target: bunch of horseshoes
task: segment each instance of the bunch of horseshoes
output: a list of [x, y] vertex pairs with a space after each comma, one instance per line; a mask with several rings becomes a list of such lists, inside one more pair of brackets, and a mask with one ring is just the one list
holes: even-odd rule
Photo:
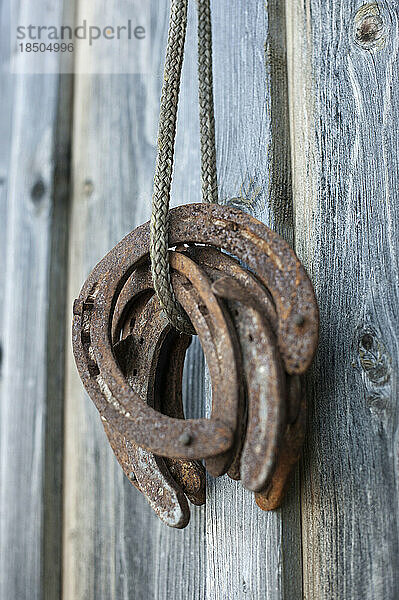
[[171, 527], [183, 528], [189, 523], [189, 503], [200, 505], [205, 502], [206, 470], [215, 477], [227, 474], [253, 493], [257, 504], [262, 510], [272, 510], [280, 505], [292, 469], [299, 458], [305, 433], [306, 405], [301, 391], [300, 376], [308, 369], [316, 349], [318, 337], [318, 309], [312, 285], [301, 263], [286, 242], [260, 222], [236, 208], [211, 204], [190, 204], [171, 209], [169, 215], [169, 259], [174, 292], [202, 345], [212, 384], [212, 411], [209, 419], [185, 419], [182, 396], [183, 365], [191, 336], [179, 332], [172, 327], [153, 289], [149, 257], [150, 227], [148, 222], [130, 233], [101, 260], [88, 277], [73, 307], [73, 350], [82, 382], [100, 414], [104, 428], [116, 457], [132, 485], [143, 493], [160, 519]]

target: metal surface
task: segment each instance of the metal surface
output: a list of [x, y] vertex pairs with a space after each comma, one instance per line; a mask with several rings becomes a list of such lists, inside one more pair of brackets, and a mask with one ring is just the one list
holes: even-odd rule
[[[148, 289], [151, 279], [146, 271], [141, 270], [136, 274], [136, 301], [129, 303], [129, 312], [125, 314], [125, 321], [119, 324], [121, 333], [121, 340], [114, 345], [115, 356], [133, 390], [149, 403], [153, 403], [157, 364], [161, 353], [167, 349], [167, 337], [170, 330], [169, 324], [161, 310], [157, 298], [149, 294]], [[184, 489], [171, 474], [163, 458], [156, 456], [116, 433], [107, 423], [103, 421], [104, 426], [115, 454], [130, 481], [144, 494], [150, 505], [162, 521], [172, 527], [181, 528], [187, 525], [190, 515]], [[184, 362], [184, 354], [188, 344], [186, 339], [180, 338], [184, 344], [184, 351], [181, 357]], [[205, 477], [196, 471], [197, 478], [202, 476], [202, 484], [205, 485]]]
[[262, 310], [262, 305], [259, 305], [247, 287], [243, 287], [232, 277], [224, 277], [215, 282], [212, 289], [219, 296], [227, 299], [239, 340], [242, 355], [243, 375], [246, 386], [246, 395], [248, 406], [248, 419], [240, 463], [240, 475], [243, 486], [252, 491], [259, 491], [265, 488], [273, 471], [285, 425], [286, 409], [285, 375], [276, 343], [275, 337]]
[[126, 236], [93, 270], [74, 305], [73, 341], [75, 357], [82, 380], [99, 411], [115, 454], [133, 484], [145, 494], [151, 505], [164, 522], [175, 527], [184, 527], [190, 519], [186, 496], [195, 504], [204, 503], [204, 468], [196, 459], [203, 458], [210, 473], [217, 476], [228, 471], [231, 477], [242, 480], [244, 486], [255, 492], [258, 505], [265, 510], [277, 507], [281, 501], [289, 473], [299, 456], [304, 434], [305, 409], [298, 389], [298, 375], [306, 370], [314, 354], [318, 332], [318, 310], [311, 284], [303, 268], [286, 242], [258, 221], [236, 209], [217, 206], [187, 205], [170, 211], [170, 246], [179, 251], [170, 252], [171, 279], [176, 297], [199, 336], [209, 368], [212, 384], [212, 413], [210, 419], [184, 420], [181, 383], [185, 353], [191, 337], [179, 334], [171, 327], [152, 288], [148, 255], [149, 228], [147, 223]]
[[218, 296], [225, 299], [238, 337], [242, 360], [242, 381], [244, 386], [247, 406], [247, 420], [242, 422], [241, 443], [229, 474], [234, 479], [241, 479], [244, 487], [254, 492], [264, 489], [273, 471], [285, 426], [286, 408], [285, 374], [276, 344], [276, 338], [269, 323], [269, 318], [276, 330], [277, 320], [275, 309], [266, 291], [253, 275], [240, 266], [232, 257], [207, 247], [192, 247], [187, 250], [188, 254], [200, 263], [213, 282], [212, 291]]
[[301, 393], [301, 389], [297, 378], [293, 378], [288, 381], [289, 390], [288, 393], [289, 403], [297, 405], [299, 409], [295, 421], [287, 424], [274, 473], [267, 488], [261, 492], [255, 494], [255, 499], [258, 506], [263, 510], [274, 510], [280, 506], [289, 482], [289, 477], [293, 469], [300, 457], [306, 429], [306, 403], [305, 396]]

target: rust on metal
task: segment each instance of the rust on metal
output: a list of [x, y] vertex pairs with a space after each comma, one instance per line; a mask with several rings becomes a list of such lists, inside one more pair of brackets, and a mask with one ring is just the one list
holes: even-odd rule
[[[140, 294], [137, 302], [130, 305], [130, 310], [123, 328], [122, 339], [114, 345], [115, 356], [133, 390], [148, 402], [153, 394], [155, 374], [154, 369], [161, 353], [170, 327], [163, 315], [156, 297], [152, 296], [144, 306], [141, 301], [144, 295]], [[108, 428], [110, 443], [128, 478], [144, 495], [152, 508], [163, 522], [172, 527], [181, 528], [188, 525], [190, 514], [184, 491], [169, 471], [164, 459], [149, 452], [124, 437], [120, 440], [116, 440], [110, 427]], [[121, 462], [120, 445], [125, 449], [125, 455], [128, 459], [128, 464]], [[141, 278], [141, 283], [145, 285], [145, 279]]]
[[281, 503], [290, 472], [298, 459], [304, 436], [306, 407], [300, 392], [299, 375], [306, 371], [314, 355], [318, 336], [318, 310], [312, 286], [300, 262], [285, 241], [257, 220], [233, 207], [197, 204], [180, 207], [170, 210], [170, 248], [171, 280], [177, 298], [199, 336], [206, 358], [212, 382], [212, 411], [210, 419], [185, 419], [182, 400], [182, 377], [185, 354], [191, 338], [178, 333], [170, 325], [154, 293], [149, 266], [149, 223], [144, 224], [125, 237], [92, 271], [73, 307], [73, 348], [80, 376], [99, 412], [114, 452], [131, 483], [143, 493], [160, 518], [171, 527], [184, 527], [189, 519], [188, 499], [196, 505], [205, 501], [205, 469], [198, 459], [205, 459], [207, 471], [216, 476], [227, 472], [255, 493], [257, 504], [264, 510], [273, 509]]
[[214, 282], [213, 291], [218, 295], [228, 300], [240, 344], [242, 355], [243, 373], [246, 384], [246, 393], [248, 408], [248, 420], [240, 462], [240, 475], [243, 486], [252, 491], [259, 491], [264, 489], [274, 470], [285, 423], [286, 411], [285, 375], [276, 343], [276, 339], [264, 314], [247, 287], [242, 286], [232, 277], [224, 277]]
[[[173, 251], [170, 255], [170, 264], [173, 270], [171, 277], [177, 299], [184, 308], [196, 330], [203, 348], [209, 371], [212, 385], [212, 411], [211, 418], [223, 423], [236, 433], [243, 416], [243, 400], [240, 379], [239, 357], [238, 343], [231, 319], [211, 289], [211, 283], [203, 270], [193, 261], [183, 254]], [[214, 477], [224, 474], [230, 466], [234, 457], [234, 447], [238, 440], [235, 434], [235, 444], [226, 452], [206, 458], [206, 468]], [[183, 275], [184, 280], [179, 284], [179, 280]]]
[[265, 511], [273, 510], [281, 506], [286, 490], [289, 484], [289, 478], [292, 471], [300, 457], [305, 436], [306, 420], [306, 399], [301, 393], [298, 381], [294, 381], [288, 392], [289, 396], [293, 394], [299, 394], [298, 398], [292, 399], [294, 404], [299, 404], [299, 408], [296, 420], [292, 423], [288, 423], [286, 429], [282, 442], [275, 470], [269, 484], [266, 489], [261, 492], [255, 493], [255, 499], [258, 506]]

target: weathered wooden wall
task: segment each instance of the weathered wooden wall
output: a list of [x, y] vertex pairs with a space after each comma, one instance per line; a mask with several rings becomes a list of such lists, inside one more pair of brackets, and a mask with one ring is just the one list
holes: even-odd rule
[[[296, 249], [314, 281], [321, 309], [321, 342], [314, 368], [306, 380], [310, 409], [308, 438], [302, 462], [283, 508], [268, 515], [257, 510], [249, 493], [227, 478], [208, 480], [207, 506], [193, 509], [190, 525], [183, 531], [169, 530], [159, 523], [144, 499], [132, 488], [117, 465], [94, 407], [83, 391], [71, 355], [69, 333], [72, 301], [91, 268], [122, 236], [149, 217], [161, 81], [168, 20], [169, 0], [151, 0], [152, 73], [139, 75], [9, 75], [4, 57], [0, 79], [0, 246], [5, 265], [0, 274], [1, 415], [0, 436], [0, 599], [134, 600], [317, 599], [324, 600], [397, 599], [399, 583], [397, 467], [398, 245], [398, 202], [395, 194], [398, 181], [398, 5], [394, 2], [364, 5], [353, 0], [213, 1], [214, 83], [220, 200], [246, 209], [281, 233]], [[177, 136], [173, 204], [200, 201], [200, 183], [197, 99], [195, 2], [191, 2]], [[207, 409], [203, 354], [196, 342], [191, 349], [185, 377], [188, 413], [200, 417]], [[4, 0], [1, 5], [1, 57], [7, 56], [10, 0]], [[37, 22], [48, 7], [20, 0], [20, 13], [30, 10]], [[74, 9], [72, 3], [60, 1], [51, 9], [59, 21]], [[90, 3], [91, 21], [100, 20], [101, 4]], [[82, 69], [87, 57], [78, 52], [74, 58]], [[75, 3], [77, 21], [83, 3]], [[112, 0], [119, 15], [122, 5]]]
[[399, 211], [398, 190], [398, 131], [399, 109], [398, 77], [399, 11], [396, 1], [364, 4], [351, 0], [308, 1], [288, 3], [290, 84], [295, 211], [296, 247], [314, 282], [321, 309], [321, 341], [313, 372], [309, 378], [310, 428], [303, 460], [302, 508], [304, 594], [306, 598], [397, 598], [399, 593], [398, 483], [398, 353], [399, 331], [398, 288]]
[[[1, 449], [0, 480], [0, 598], [59, 598], [61, 588], [62, 482], [62, 444], [66, 260], [69, 153], [69, 137], [68, 100], [71, 90], [71, 79], [54, 75], [10, 74], [9, 67], [10, 32], [10, 2], [1, 2], [1, 37], [2, 59], [1, 88], [1, 243], [3, 262], [1, 272], [2, 329], [0, 342], [2, 350], [0, 436]], [[50, 11], [55, 23], [62, 23], [64, 6], [61, 1], [52, 3], [52, 7], [43, 3], [33, 6], [28, 1], [20, 0], [18, 9], [21, 20], [42, 22]], [[59, 56], [54, 55], [48, 60], [59, 61]]]

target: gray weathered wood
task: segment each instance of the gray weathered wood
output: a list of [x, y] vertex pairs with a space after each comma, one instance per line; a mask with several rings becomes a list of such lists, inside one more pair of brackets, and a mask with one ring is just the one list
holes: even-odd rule
[[315, 284], [321, 310], [321, 342], [313, 374], [308, 380], [310, 393], [310, 428], [303, 467], [302, 525], [305, 599], [398, 599], [399, 584], [397, 463], [398, 375], [398, 280], [399, 206], [397, 190], [399, 181], [397, 124], [399, 116], [398, 71], [398, 5], [394, 2], [367, 4], [346, 0], [289, 2], [290, 88], [293, 139], [296, 243]]
[[[151, 63], [147, 73], [139, 75], [77, 75], [74, 84], [72, 175], [68, 281], [66, 273], [72, 98], [71, 76], [8, 75], [4, 59], [0, 76], [0, 247], [5, 263], [0, 275], [0, 346], [4, 349], [0, 373], [0, 597], [22, 600], [61, 597], [61, 549], [63, 553], [62, 595], [67, 599], [211, 600], [238, 599], [396, 599], [399, 586], [397, 394], [398, 382], [398, 178], [398, 8], [391, 1], [363, 5], [351, 0], [212, 2], [218, 177], [221, 202], [232, 202], [272, 226], [294, 245], [314, 281], [321, 309], [321, 342], [315, 366], [306, 381], [310, 404], [309, 431], [304, 461], [281, 510], [263, 514], [238, 482], [208, 478], [207, 507], [192, 507], [191, 524], [183, 531], [167, 530], [123, 475], [108, 444], [95, 408], [83, 391], [69, 348], [71, 305], [90, 269], [122, 236], [149, 217], [162, 72], [168, 20], [169, 0], [151, 2]], [[188, 36], [180, 105], [172, 204], [200, 201], [200, 168], [197, 99], [195, 3], [190, 3]], [[205, 410], [204, 358], [197, 340], [190, 349], [184, 384], [188, 415], [198, 418]], [[6, 56], [10, 2], [1, 3], [1, 57]], [[38, 23], [48, 8], [41, 2], [33, 8], [22, 0], [19, 10], [32, 10]], [[84, 15], [100, 23], [101, 5], [92, 2]], [[60, 1], [50, 8], [60, 21], [64, 9]], [[78, 70], [85, 67], [85, 53], [77, 52]], [[113, 0], [115, 13], [121, 16], [125, 5]], [[65, 386], [65, 424], [62, 407]]]
[[[61, 567], [61, 498], [62, 399], [64, 294], [61, 283], [65, 278], [66, 211], [65, 196], [59, 189], [67, 153], [68, 130], [58, 118], [60, 109], [67, 116], [62, 100], [72, 87], [65, 81], [61, 91], [58, 75], [9, 74], [8, 54], [10, 30], [9, 1], [1, 4], [2, 16], [1, 133], [2, 137], [1, 160], [1, 226], [8, 234], [1, 237], [4, 260], [1, 278], [3, 313], [1, 339], [3, 354], [1, 393], [1, 430], [0, 505], [1, 523], [0, 546], [0, 597], [21, 599], [56, 598], [60, 593]], [[35, 18], [40, 22], [51, 8], [43, 5], [35, 8]], [[52, 17], [61, 20], [62, 1], [51, 6]], [[19, 10], [29, 18], [29, 3], [20, 2]]]
[[[220, 197], [224, 203], [233, 198], [240, 198], [234, 204], [272, 226], [291, 241], [293, 237], [288, 115], [284, 2], [260, 2], [232, 3], [227, 0], [213, 4], [215, 107]], [[215, 481], [208, 479], [207, 524], [207, 598], [217, 599], [249, 597], [255, 599], [300, 598], [302, 589], [301, 576], [299, 498], [298, 487], [294, 486], [282, 509], [265, 514], [257, 508], [251, 494], [242, 488], [241, 484], [224, 477]]]
[[[114, 457], [103, 430], [97, 411], [84, 393], [72, 357], [68, 356], [65, 444], [64, 595], [65, 599], [114, 598], [197, 598], [204, 593], [204, 508], [193, 508], [190, 527], [183, 531], [169, 530], [159, 522], [145, 500], [127, 481]], [[73, 196], [70, 249], [69, 308], [89, 271], [106, 252], [129, 231], [149, 218], [156, 151], [156, 139], [169, 2], [152, 3], [152, 61], [149, 75], [92, 76], [80, 75], [76, 77], [73, 158], [74, 191]], [[190, 126], [193, 114], [192, 103], [196, 95], [195, 88], [190, 92], [192, 73], [186, 73], [179, 122], [177, 168], [174, 204], [200, 200], [199, 155], [195, 142], [198, 138], [197, 125]], [[202, 358], [201, 353], [188, 369], [191, 393], [191, 414], [196, 417], [202, 408]], [[185, 66], [185, 72], [193, 70], [194, 61], [189, 59]], [[199, 354], [196, 344], [190, 355]]]
[[[0, 138], [3, 142], [0, 146], [0, 256], [5, 257], [7, 242], [7, 233], [6, 229], [7, 219], [7, 195], [11, 140], [12, 133], [11, 128], [12, 118], [13, 90], [14, 92], [13, 80], [8, 70], [8, 65], [7, 61], [9, 52], [9, 7], [8, 3], [1, 4], [0, 21], [0, 56], [2, 56], [0, 74]], [[3, 309], [0, 312], [0, 392], [1, 394], [2, 376], [3, 321]], [[4, 305], [5, 277], [5, 270], [3, 267], [0, 272], [0, 306]]]
[[[191, 525], [183, 532], [171, 531], [160, 525], [141, 496], [126, 482], [111, 452], [94, 407], [83, 393], [70, 355], [67, 368], [64, 547], [64, 598], [114, 597], [118, 598], [237, 598], [246, 595], [255, 598], [296, 598], [301, 589], [300, 534], [298, 495], [294, 493], [282, 511], [265, 515], [255, 506], [252, 496], [227, 480], [215, 483], [210, 480], [206, 512], [193, 507]], [[168, 2], [161, 2], [153, 9], [153, 76], [76, 76], [73, 157], [74, 190], [71, 224], [69, 298], [70, 306], [90, 268], [129, 230], [149, 217], [162, 67], [166, 39]], [[284, 12], [271, 2], [269, 9], [252, 2], [243, 9], [224, 2], [214, 6], [215, 96], [219, 154], [218, 158], [221, 199], [240, 197], [239, 205], [274, 225], [292, 240], [292, 216], [286, 94], [285, 50], [279, 28], [284, 25]], [[194, 6], [190, 6], [188, 37], [183, 75], [177, 138], [173, 204], [200, 201], [199, 127], [197, 114], [196, 21]], [[201, 414], [203, 359], [197, 344], [192, 350], [187, 382], [191, 416]], [[268, 13], [274, 28], [268, 33]], [[280, 126], [272, 125], [271, 113]]]

